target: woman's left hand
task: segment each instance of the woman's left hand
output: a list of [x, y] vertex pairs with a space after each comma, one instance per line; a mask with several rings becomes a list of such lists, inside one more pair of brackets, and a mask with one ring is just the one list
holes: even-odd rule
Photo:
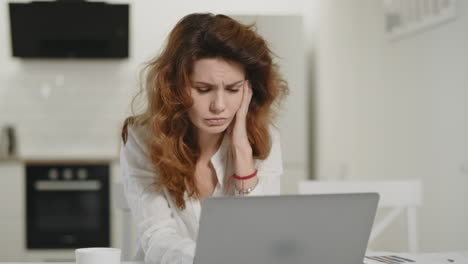
[[[232, 152], [234, 157], [234, 174], [241, 176], [251, 175], [255, 170], [252, 148], [248, 139], [247, 129], [247, 125], [246, 125], [249, 108], [253, 93], [251, 86], [248, 80], [246, 80], [242, 88], [242, 92], [243, 92], [241, 104], [236, 114], [235, 120], [234, 120], [230, 130]], [[244, 187], [247, 188], [254, 186], [257, 181], [256, 177], [237, 184], [245, 184]], [[238, 187], [238, 189], [243, 187]]]
[[232, 124], [230, 133], [233, 147], [234, 147], [240, 150], [251, 151], [251, 147], [248, 139], [246, 123], [248, 111], [249, 111], [249, 107], [253, 94], [251, 86], [248, 80], [245, 80], [242, 89], [242, 99], [240, 107], [237, 112], [233, 124]]

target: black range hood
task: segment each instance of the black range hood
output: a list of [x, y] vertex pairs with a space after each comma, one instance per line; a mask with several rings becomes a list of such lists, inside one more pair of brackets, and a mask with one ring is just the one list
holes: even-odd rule
[[129, 16], [129, 4], [109, 4], [102, 2], [91, 2], [71, 0], [63, 1], [47, 2], [34, 1], [29, 3], [9, 3], [10, 24], [12, 53], [13, 57], [32, 58], [128, 58]]

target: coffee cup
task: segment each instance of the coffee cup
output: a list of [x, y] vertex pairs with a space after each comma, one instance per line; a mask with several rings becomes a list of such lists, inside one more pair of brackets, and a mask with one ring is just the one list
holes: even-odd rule
[[121, 262], [121, 250], [117, 248], [93, 247], [89, 248], [80, 248], [75, 250], [76, 264], [120, 264]]

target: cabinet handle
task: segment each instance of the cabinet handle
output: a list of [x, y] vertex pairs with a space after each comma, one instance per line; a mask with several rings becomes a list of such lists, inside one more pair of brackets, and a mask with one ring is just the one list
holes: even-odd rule
[[93, 180], [95, 181], [91, 180], [89, 181], [63, 182], [43, 181], [39, 181], [35, 182], [35, 189], [38, 191], [96, 191], [101, 189], [101, 184], [99, 181]]

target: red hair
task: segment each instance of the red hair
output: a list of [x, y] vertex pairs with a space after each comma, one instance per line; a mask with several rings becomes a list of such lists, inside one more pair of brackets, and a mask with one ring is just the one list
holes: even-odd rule
[[184, 193], [191, 197], [198, 197], [199, 193], [194, 180], [195, 166], [200, 153], [196, 139], [195, 130], [188, 117], [187, 112], [193, 104], [188, 89], [194, 61], [204, 58], [218, 58], [239, 63], [244, 67], [247, 79], [251, 83], [253, 94], [247, 117], [248, 138], [253, 150], [254, 159], [265, 159], [269, 154], [271, 147], [269, 128], [276, 116], [275, 108], [288, 91], [287, 84], [280, 76], [277, 65], [272, 60], [272, 53], [263, 38], [256, 33], [253, 25], [244, 25], [231, 18], [224, 15], [202, 14], [190, 14], [181, 19], [169, 34], [166, 45], [160, 54], [146, 65], [142, 73], [146, 78], [140, 94], [145, 94], [147, 102], [144, 112], [126, 119], [122, 132], [122, 139], [126, 142], [128, 125], [144, 126], [152, 132], [148, 144], [151, 155], [151, 161], [157, 173], [155, 182], [159, 188], [166, 188], [179, 208], [185, 209]]

